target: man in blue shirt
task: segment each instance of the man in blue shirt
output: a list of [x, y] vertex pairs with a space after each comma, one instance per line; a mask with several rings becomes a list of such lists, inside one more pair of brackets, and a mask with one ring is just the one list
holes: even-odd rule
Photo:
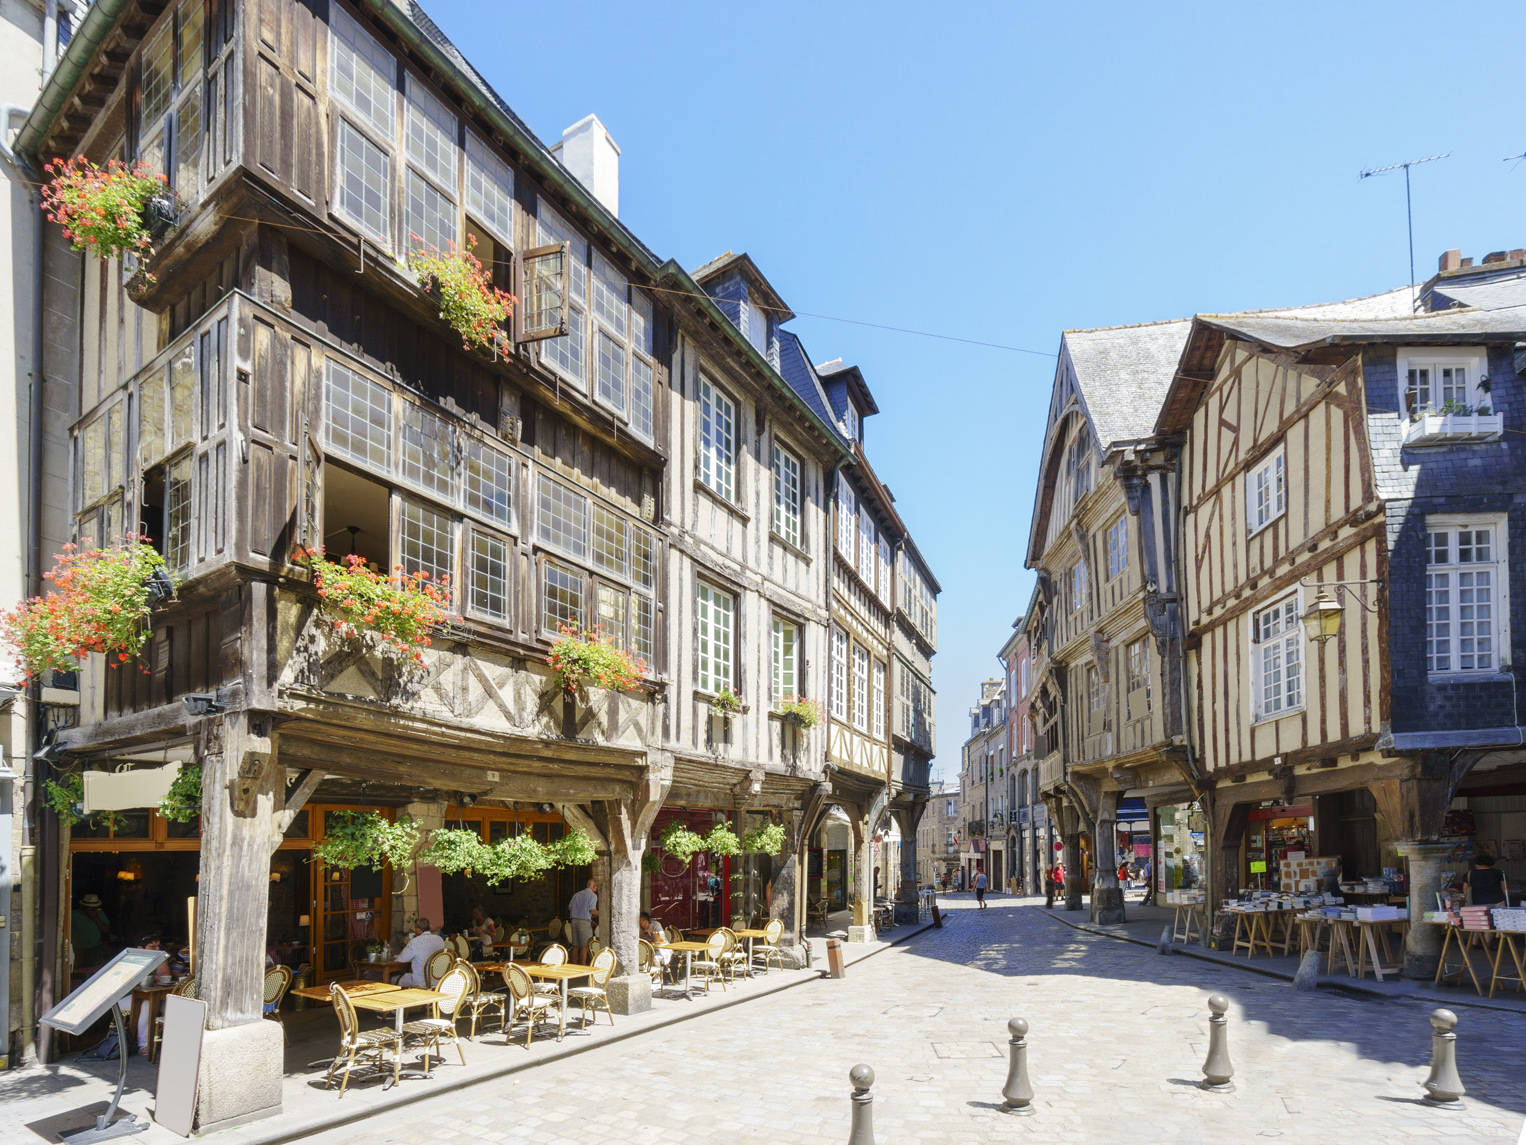
[[590, 877], [584, 889], [574, 894], [568, 906], [570, 955], [575, 964], [587, 964], [587, 949], [593, 935], [598, 913], [597, 906], [597, 882]]
[[979, 909], [986, 909], [985, 896], [987, 885], [987, 877], [984, 871], [982, 870], [976, 873], [974, 881], [974, 887]]

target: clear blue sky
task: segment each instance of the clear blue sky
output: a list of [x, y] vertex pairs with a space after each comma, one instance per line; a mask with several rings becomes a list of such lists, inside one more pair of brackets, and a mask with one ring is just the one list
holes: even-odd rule
[[[425, 0], [428, 11], [523, 118], [546, 141], [592, 110], [622, 146], [621, 216], [653, 250], [692, 268], [727, 249], [749, 252], [793, 309], [1055, 353], [1062, 330], [1360, 296], [1403, 284], [1408, 270], [1402, 175], [1358, 181], [1359, 170], [1450, 151], [1451, 158], [1415, 170], [1415, 265], [1422, 280], [1449, 246], [1469, 256], [1526, 244], [1526, 167], [1500, 161], [1526, 150], [1517, 52], [1526, 13], [1518, 4], [1043, 5], [568, 3], [537, 9]], [[936, 673], [941, 771], [955, 775], [968, 711], [1033, 583], [1023, 563], [1054, 360], [811, 318], [792, 323], [817, 362], [839, 356], [862, 367], [883, 412], [865, 423], [869, 454], [943, 586]]]

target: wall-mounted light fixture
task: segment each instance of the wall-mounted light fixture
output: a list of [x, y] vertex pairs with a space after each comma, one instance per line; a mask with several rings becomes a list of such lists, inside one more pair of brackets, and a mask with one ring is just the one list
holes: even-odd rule
[[1379, 584], [1376, 580], [1360, 581], [1322, 581], [1311, 584], [1305, 579], [1301, 586], [1319, 588], [1319, 593], [1304, 612], [1302, 618], [1307, 637], [1321, 645], [1340, 633], [1344, 614], [1342, 596], [1349, 596], [1366, 610], [1376, 614], [1378, 610], [1377, 602], [1369, 604], [1365, 597], [1366, 586]]
[[188, 693], [181, 697], [183, 705], [189, 717], [199, 717], [224, 712], [224, 706], [216, 693]]

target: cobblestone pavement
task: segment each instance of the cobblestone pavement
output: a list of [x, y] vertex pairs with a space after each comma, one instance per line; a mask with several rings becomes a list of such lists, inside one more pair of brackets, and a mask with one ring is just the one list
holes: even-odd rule
[[[1429, 1055], [1428, 1005], [1419, 1002], [1297, 993], [1284, 983], [1071, 930], [1034, 907], [995, 899], [984, 913], [955, 904], [947, 926], [853, 966], [843, 981], [824, 981], [607, 1046], [308, 1138], [323, 1145], [442, 1142], [645, 1143], [715, 1140], [734, 1145], [846, 1142], [850, 1066], [863, 1061], [876, 1069], [874, 1120], [879, 1142], [1098, 1141], [1234, 1143], [1267, 1140], [1343, 1145], [1433, 1139], [1516, 1144], [1526, 1115], [1526, 1025], [1518, 1014], [1459, 1006], [1459, 1069], [1469, 1092], [1463, 1111], [1445, 1112], [1419, 1103]], [[1196, 1089], [1207, 1046], [1207, 996], [1217, 990], [1232, 999], [1230, 1041], [1237, 1091], [1221, 1096]], [[1018, 1119], [998, 1112], [1007, 1067], [1006, 1020], [1019, 1015], [1030, 1021], [1030, 1071], [1037, 1115]]]

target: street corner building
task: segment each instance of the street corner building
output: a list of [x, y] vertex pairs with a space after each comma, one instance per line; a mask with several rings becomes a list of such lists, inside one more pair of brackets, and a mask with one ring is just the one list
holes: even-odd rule
[[[22, 347], [43, 378], [24, 452], [35, 481], [13, 577], [36, 594], [50, 553], [145, 537], [176, 582], [137, 661], [117, 667], [98, 654], [31, 684], [5, 733], [27, 765], [14, 831], [27, 864], [18, 913], [41, 951], [12, 962], [11, 1055], [52, 1057], [77, 1046], [36, 1026], [36, 1016], [92, 971], [107, 945], [159, 931], [194, 943], [198, 997], [208, 1005], [197, 1124], [207, 1131], [280, 1108], [281, 1030], [261, 1020], [263, 970], [275, 958], [319, 985], [350, 976], [370, 945], [397, 944], [417, 917], [456, 931], [474, 905], [503, 923], [557, 919], [588, 876], [598, 880], [599, 930], [626, 969], [609, 995], [628, 1011], [649, 1006], [649, 977], [635, 973], [639, 911], [684, 929], [783, 919], [785, 955], [800, 960], [803, 927], [844, 909], [854, 938], [873, 937], [878, 898], [903, 919], [918, 910], [917, 828], [930, 791], [938, 582], [865, 453], [863, 422], [878, 409], [857, 368], [815, 363], [785, 324], [793, 315], [748, 255], [727, 253], [691, 273], [650, 251], [618, 218], [619, 147], [594, 115], [546, 147], [415, 3], [100, 0], [45, 65], [14, 150], [36, 180], [55, 156], [144, 163], [175, 194], [148, 252], [108, 259], [77, 253], [56, 224], [42, 224], [32, 248], [35, 338]], [[526, 835], [545, 846], [581, 831], [596, 857], [505, 884], [423, 863], [348, 867], [323, 860], [324, 844], [369, 814], [496, 843]], [[400, 661], [361, 619], [339, 624], [313, 570], [316, 553], [343, 567], [435, 585], [447, 615]], [[469, 249], [485, 284], [517, 299], [503, 324], [453, 329], [441, 311], [445, 259]], [[637, 670], [621, 687], [566, 679], [547, 658], [586, 632], [629, 655]], [[718, 830], [783, 844], [668, 854], [664, 834]], [[160, 811], [166, 783], [199, 767], [200, 812], [176, 819]], [[113, 925], [84, 944], [75, 907], [88, 894]], [[82, 796], [64, 816], [43, 794], [77, 777]], [[23, 237], [38, 228], [34, 204], [7, 224]]]

